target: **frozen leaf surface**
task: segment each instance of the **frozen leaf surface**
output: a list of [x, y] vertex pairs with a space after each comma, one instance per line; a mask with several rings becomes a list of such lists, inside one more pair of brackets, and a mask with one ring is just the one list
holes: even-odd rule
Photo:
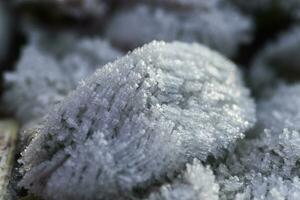
[[147, 190], [154, 183], [163, 182], [165, 178], [172, 178], [176, 171], [182, 170], [187, 162], [193, 158], [205, 160], [208, 155], [220, 156], [224, 148], [229, 148], [236, 139], [243, 137], [243, 133], [255, 123], [255, 110], [253, 102], [249, 97], [249, 91], [244, 87], [237, 67], [225, 58], [203, 46], [197, 44], [152, 42], [113, 62], [96, 71], [94, 75], [84, 81], [62, 102], [47, 117], [42, 126], [37, 130], [39, 134], [24, 151], [21, 161], [25, 174], [21, 184], [32, 192], [48, 199], [130, 199], [136, 196], [139, 189]]

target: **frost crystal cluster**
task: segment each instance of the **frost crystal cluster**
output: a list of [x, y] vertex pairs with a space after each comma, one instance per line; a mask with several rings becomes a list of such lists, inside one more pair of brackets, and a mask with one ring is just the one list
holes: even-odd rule
[[42, 117], [49, 108], [62, 100], [69, 92], [71, 90], [75, 88], [80, 80], [93, 73], [96, 69], [121, 55], [118, 51], [112, 48], [107, 42], [97, 39], [80, 39], [76, 44], [72, 44], [72, 51], [69, 51], [63, 55], [60, 59], [55, 56], [49, 51], [42, 51], [40, 47], [34, 43], [27, 45], [24, 49], [15, 71], [6, 73], [5, 76], [5, 82], [6, 90], [3, 99], [6, 108], [5, 109], [15, 114], [19, 120], [23, 123]]
[[208, 200], [218, 200], [219, 190], [219, 185], [215, 182], [215, 177], [212, 171], [209, 167], [204, 167], [199, 160], [195, 159], [192, 164], [187, 164], [185, 173], [179, 177], [177, 179], [174, 183], [162, 186], [159, 192], [151, 194], [149, 200]]
[[286, 33], [280, 36], [278, 40], [272, 43], [268, 44], [265, 48], [257, 57], [253, 64], [253, 68], [251, 70], [251, 83], [254, 88], [257, 88], [257, 94], [268, 94], [273, 91], [280, 82], [290, 82], [295, 80], [300, 77], [300, 44], [300, 28], [297, 27], [292, 29]]
[[[186, 164], [196, 158], [205, 162], [208, 155], [218, 157], [238, 139], [243, 137], [243, 133], [254, 125], [255, 119], [255, 107], [249, 96], [249, 91], [244, 87], [237, 67], [225, 58], [203, 46], [196, 44], [189, 44], [178, 42], [169, 43], [161, 42], [154, 42], [135, 50], [131, 53], [97, 70], [94, 75], [84, 81], [46, 117], [41, 126], [35, 131], [39, 133], [22, 154], [21, 162], [25, 174], [20, 184], [34, 193], [46, 199], [132, 199], [146, 194], [158, 184], [163, 184], [166, 180], [173, 179], [176, 173], [184, 169]], [[202, 168], [199, 164], [195, 163], [194, 167], [189, 168], [184, 178], [189, 182], [186, 187], [195, 193], [207, 187], [199, 182], [193, 174], [206, 174], [202, 179], [213, 182], [212, 174], [209, 169]], [[206, 192], [215, 194], [216, 186], [208, 191], [203, 191], [198, 196], [205, 196]], [[182, 195], [187, 195], [186, 191], [182, 191]], [[178, 188], [175, 183], [174, 189]]]
[[157, 40], [171, 41], [178, 40], [188, 42], [199, 42], [209, 46], [228, 56], [233, 56], [240, 44], [248, 42], [250, 39], [251, 22], [232, 7], [219, 5], [217, 2], [205, 3], [211, 1], [199, 1], [198, 6], [193, 6], [189, 9], [181, 9], [161, 7], [156, 5], [144, 4], [139, 4], [129, 7], [124, 6], [113, 16], [108, 24], [106, 35], [115, 44], [122, 47], [131, 49], [156, 39]]
[[300, 148], [300, 131], [299, 127], [300, 109], [300, 84], [290, 86], [283, 85], [276, 90], [274, 96], [269, 99], [260, 100], [257, 107], [258, 113], [258, 120], [259, 124], [252, 135], [239, 143], [233, 154], [228, 155], [227, 160], [218, 167], [217, 172], [218, 182], [220, 185], [220, 192], [222, 199], [273, 199], [278, 200], [282, 199], [293, 200], [298, 199], [300, 194], [300, 182], [299, 178], [300, 172], [299, 168]]

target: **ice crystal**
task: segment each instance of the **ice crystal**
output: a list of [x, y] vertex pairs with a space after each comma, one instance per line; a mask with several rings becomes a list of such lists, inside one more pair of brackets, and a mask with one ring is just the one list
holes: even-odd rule
[[235, 151], [228, 156], [227, 160], [218, 167], [217, 172], [218, 181], [220, 185], [220, 194], [223, 199], [286, 199], [290, 200], [299, 198], [300, 188], [299, 178], [300, 172], [299, 168], [300, 148], [300, 135], [298, 122], [300, 114], [299, 106], [300, 98], [300, 84], [291, 86], [282, 86], [276, 89], [274, 96], [269, 99], [260, 100], [258, 104], [258, 122], [261, 125], [254, 130], [256, 133], [249, 138], [239, 143]]
[[194, 160], [193, 164], [187, 164], [186, 170], [174, 183], [165, 185], [161, 187], [160, 191], [156, 193], [156, 192], [152, 193], [148, 199], [151, 200], [210, 200], [218, 200], [219, 190], [219, 185], [215, 181], [215, 177], [213, 173], [209, 167], [204, 167], [198, 160]]
[[281, 177], [273, 174], [271, 175], [264, 175], [260, 173], [255, 173], [251, 172], [246, 174], [242, 179], [236, 176], [219, 182], [222, 189], [219, 196], [221, 200], [235, 199], [236, 200], [295, 200], [299, 199], [300, 191], [300, 181], [298, 177], [294, 177], [289, 179], [284, 179]]
[[247, 42], [250, 38], [251, 23], [247, 18], [238, 13], [235, 9], [227, 7], [221, 8], [215, 6], [204, 9], [199, 9], [195, 8], [186, 10], [171, 9], [143, 4], [138, 4], [134, 6], [122, 8], [114, 15], [108, 24], [106, 36], [112, 40], [112, 42], [120, 46], [131, 49], [141, 45], [154, 39], [168, 41], [179, 40], [189, 42], [199, 42], [207, 45], [214, 49], [215, 49], [228, 56], [232, 56], [237, 50], [239, 44]]
[[72, 45], [72, 51], [65, 53], [61, 59], [57, 59], [54, 55], [49, 52], [40, 50], [36, 44], [29, 44], [23, 51], [21, 58], [17, 64], [15, 71], [6, 73], [5, 76], [5, 82], [6, 88], [4, 96], [5, 109], [16, 114], [17, 118], [23, 123], [43, 116], [48, 109], [50, 107], [61, 101], [69, 92], [71, 90], [75, 88], [80, 80], [93, 73], [96, 69], [119, 56], [120, 54], [117, 50], [113, 49], [107, 42], [96, 39], [82, 39], [76, 42], [78, 43]]
[[42, 125], [37, 131], [38, 135], [31, 143], [22, 154], [21, 162], [26, 173], [20, 184], [32, 192], [48, 199], [129, 199], [134, 197], [140, 189], [149, 189], [153, 183], [163, 182], [165, 178], [172, 178], [175, 172], [181, 170], [190, 159], [197, 158], [204, 161], [208, 155], [219, 157], [224, 148], [230, 148], [235, 139], [243, 137], [243, 133], [255, 123], [255, 109], [252, 101], [249, 97], [249, 91], [243, 86], [238, 69], [235, 65], [218, 54], [203, 46], [197, 44], [153, 42], [134, 51], [126, 56], [106, 65], [85, 81], [50, 113]]

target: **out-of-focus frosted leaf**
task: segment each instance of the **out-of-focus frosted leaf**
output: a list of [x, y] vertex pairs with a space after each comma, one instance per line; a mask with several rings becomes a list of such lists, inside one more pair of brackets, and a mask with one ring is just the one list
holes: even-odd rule
[[281, 132], [285, 128], [292, 129], [290, 130], [300, 131], [300, 126], [299, 122], [300, 118], [300, 84], [288, 85], [283, 84], [278, 87], [275, 91], [273, 97], [266, 100], [261, 100], [258, 104], [257, 108], [261, 111], [258, 114], [258, 120], [261, 126], [271, 129], [276, 132]]
[[134, 6], [122, 8], [118, 10], [108, 23], [106, 35], [114, 44], [131, 49], [142, 45], [155, 39], [167, 41], [179, 40], [189, 42], [199, 42], [205, 44], [227, 56], [233, 56], [236, 52], [239, 45], [249, 41], [250, 37], [251, 25], [250, 21], [232, 8], [226, 7], [221, 8], [216, 6], [203, 9], [191, 8], [193, 9], [184, 10], [170, 9], [156, 6], [152, 6], [145, 4], [138, 4]]
[[5, 88], [4, 99], [5, 109], [15, 114], [18, 119], [23, 123], [25, 123], [44, 116], [45, 112], [51, 107], [62, 100], [69, 92], [71, 90], [75, 88], [80, 80], [91, 74], [98, 68], [110, 61], [115, 59], [122, 54], [110, 46], [107, 42], [97, 39], [82, 39], [73, 44], [68, 44], [73, 47], [68, 51], [54, 54], [60, 50], [43, 48], [39, 46], [34, 42], [25, 47], [23, 51], [20, 59], [17, 64], [15, 71], [6, 73], [5, 76]]
[[262, 96], [266, 96], [270, 95], [275, 88], [283, 82], [289, 82], [297, 80], [300, 80], [300, 28], [296, 27], [283, 34], [279, 37], [277, 41], [268, 44], [258, 55], [255, 61], [254, 61], [250, 76], [251, 76], [251, 83], [253, 88], [257, 94]]

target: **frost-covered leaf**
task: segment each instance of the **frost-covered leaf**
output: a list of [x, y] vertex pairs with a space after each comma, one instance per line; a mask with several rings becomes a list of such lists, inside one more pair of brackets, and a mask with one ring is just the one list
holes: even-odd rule
[[49, 108], [62, 100], [69, 92], [71, 90], [75, 88], [80, 80], [91, 74], [98, 68], [110, 61], [115, 59], [122, 54], [113, 48], [106, 42], [99, 39], [81, 39], [76, 42], [76, 44], [70, 44], [71, 50], [58, 53], [59, 50], [43, 48], [43, 45], [39, 46], [35, 41], [24, 48], [22, 55], [16, 67], [16, 71], [5, 73], [5, 83], [6, 89], [4, 95], [4, 99], [5, 109], [15, 114], [18, 119], [23, 123], [42, 117]]
[[255, 109], [252, 101], [249, 97], [249, 91], [244, 87], [237, 67], [225, 58], [203, 46], [197, 44], [153, 42], [138, 49], [124, 57], [97, 70], [95, 74], [85, 81], [49, 114], [39, 130], [37, 135], [23, 153], [21, 161], [25, 174], [21, 184], [32, 192], [48, 199], [102, 199], [129, 199], [134, 197], [138, 189], [146, 189], [156, 182], [162, 182], [166, 178], [172, 178], [175, 172], [182, 169], [188, 161], [194, 158], [205, 160], [208, 155], [220, 156], [224, 148], [230, 148], [236, 139], [243, 137], [243, 133], [255, 123]]
[[50, 56], [43, 54], [33, 46], [27, 46], [23, 51], [22, 56], [17, 65], [15, 72], [9, 72], [5, 74], [6, 89], [3, 97], [6, 110], [11, 111], [15, 114], [20, 121], [27, 122], [33, 119], [43, 116], [49, 105], [53, 105], [61, 101], [66, 94], [73, 88], [65, 74], [61, 70], [57, 61]]
[[216, 6], [205, 9], [198, 9], [196, 8], [185, 10], [170, 9], [156, 6], [152, 6], [145, 4], [138, 4], [132, 7], [128, 7], [120, 8], [108, 23], [106, 34], [107, 37], [111, 39], [114, 44], [131, 49], [142, 45], [155, 39], [167, 41], [179, 40], [189, 42], [199, 42], [207, 45], [215, 49], [228, 56], [233, 56], [236, 52], [239, 45], [249, 41], [250, 37], [251, 24], [249, 20], [234, 9], [233, 8], [225, 7], [220, 8]]

